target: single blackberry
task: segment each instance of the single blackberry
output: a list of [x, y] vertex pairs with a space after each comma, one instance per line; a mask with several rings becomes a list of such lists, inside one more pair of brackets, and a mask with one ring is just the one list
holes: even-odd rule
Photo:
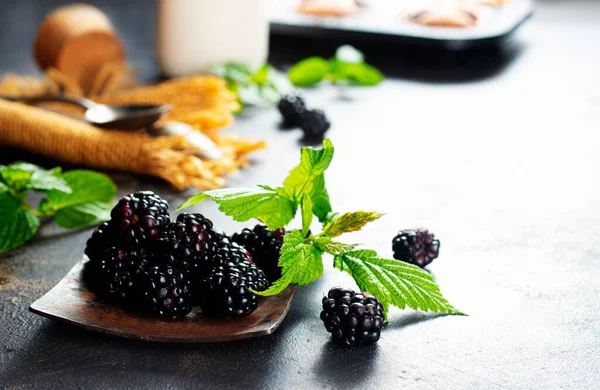
[[283, 121], [285, 125], [290, 127], [299, 126], [301, 121], [301, 117], [306, 110], [306, 106], [303, 98], [296, 92], [292, 92], [283, 96], [280, 100], [278, 104], [278, 108], [283, 118]]
[[169, 317], [178, 317], [187, 315], [192, 310], [192, 299], [191, 294], [188, 289], [188, 284], [185, 275], [175, 268], [167, 266], [153, 266], [146, 272], [139, 274], [136, 282], [137, 286], [136, 309], [146, 313], [156, 314]]
[[162, 264], [179, 268], [182, 272], [196, 274], [208, 271], [212, 266], [212, 260], [218, 248], [217, 239], [217, 235], [213, 230], [213, 222], [199, 213], [194, 214], [182, 213], [177, 218], [175, 222], [171, 222], [163, 232], [160, 237], [159, 244], [163, 252], [156, 260], [153, 264], [158, 265]]
[[215, 231], [216, 237], [216, 241], [218, 246], [229, 245], [231, 245], [232, 242], [230, 237], [224, 232], [222, 231]]
[[366, 293], [357, 293], [352, 290], [339, 287], [333, 287], [329, 292], [327, 296], [323, 298], [322, 303], [323, 310], [320, 315], [327, 331], [331, 333], [334, 342], [338, 344], [355, 345], [365, 345], [374, 343], [379, 340], [382, 327], [384, 323], [384, 310], [382, 304], [374, 297], [370, 296]]
[[421, 228], [419, 229], [409, 229], [400, 231], [396, 237], [392, 240], [392, 247], [395, 259], [413, 264], [420, 267], [424, 267], [431, 263], [439, 255], [440, 241], [431, 233], [427, 229]]
[[134, 251], [129, 252], [121, 248], [111, 247], [98, 259], [91, 260], [86, 263], [84, 273], [84, 278], [90, 289], [105, 299], [124, 303], [128, 301], [134, 290], [134, 284], [137, 277], [147, 266], [146, 260]]
[[111, 220], [104, 223], [94, 232], [88, 241], [85, 253], [90, 259], [99, 258], [109, 248], [114, 246], [139, 251], [150, 247], [149, 243], [158, 238], [161, 232], [170, 221], [168, 210], [168, 203], [157, 195], [150, 191], [142, 191], [122, 197], [111, 211]]
[[258, 224], [251, 230], [245, 227], [241, 232], [233, 234], [231, 240], [247, 249], [251, 256], [254, 263], [263, 271], [270, 282], [274, 282], [281, 277], [281, 269], [278, 265], [281, 247], [283, 242], [283, 237], [286, 231], [282, 228], [271, 231], [264, 225]]
[[318, 139], [323, 138], [324, 134], [328, 131], [331, 125], [325, 114], [322, 110], [314, 109], [316, 110], [307, 110], [302, 116], [300, 127], [304, 133], [306, 139]]
[[263, 272], [255, 265], [251, 263], [245, 249], [234, 243], [230, 245], [222, 245], [219, 249], [214, 261], [215, 265], [208, 276], [201, 280], [199, 289], [200, 303], [203, 313], [214, 316], [223, 317], [233, 317], [245, 315], [251, 313], [258, 305], [259, 297], [249, 290], [262, 291], [268, 288], [269, 284]]

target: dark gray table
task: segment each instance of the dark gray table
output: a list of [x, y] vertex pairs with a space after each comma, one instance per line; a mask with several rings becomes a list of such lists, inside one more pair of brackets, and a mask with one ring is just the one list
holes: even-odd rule
[[[0, 386], [10, 388], [212, 388], [235, 387], [293, 388], [334, 387], [456, 389], [507, 388], [597, 388], [600, 378], [600, 236], [597, 228], [600, 224], [600, 108], [599, 1], [540, 1], [535, 17], [516, 36], [512, 45], [460, 54], [421, 50], [413, 47], [355, 43], [391, 77], [377, 88], [340, 91], [326, 87], [308, 91], [310, 104], [326, 108], [334, 124], [330, 134], [338, 152], [327, 177], [333, 203], [338, 210], [375, 209], [388, 213], [380, 222], [353, 238], [391, 256], [390, 241], [397, 229], [423, 225], [434, 231], [442, 239], [441, 256], [430, 268], [446, 296], [470, 317], [440, 317], [407, 311], [394, 311], [378, 345], [348, 350], [332, 345], [318, 318], [321, 295], [335, 284], [353, 285], [348, 277], [327, 266], [323, 279], [299, 290], [287, 319], [273, 336], [220, 345], [171, 345], [137, 342], [88, 332], [33, 315], [27, 309], [30, 303], [51, 288], [80, 257], [90, 230], [66, 232], [51, 224], [44, 225], [38, 237], [25, 247], [0, 257]], [[276, 110], [251, 110], [231, 128], [237, 133], [269, 140], [271, 149], [255, 156], [254, 165], [231, 178], [230, 186], [279, 182], [297, 161], [300, 132], [278, 130]], [[1, 71], [34, 72], [28, 49], [38, 20], [58, 1], [3, 1], [0, 16], [0, 65]], [[101, 1], [126, 41], [132, 62], [140, 67], [145, 78], [157, 74], [152, 61], [152, 7], [150, 2]], [[340, 42], [314, 42], [274, 38], [271, 58], [278, 64], [288, 64], [307, 54], [329, 54]], [[188, 194], [177, 194], [155, 180], [114, 173], [121, 195], [141, 188], [159, 191], [175, 206]], [[203, 204], [199, 209], [230, 233], [242, 226], [217, 214], [214, 205]], [[27, 158], [51, 167], [55, 162], [0, 148], [1, 162]]]

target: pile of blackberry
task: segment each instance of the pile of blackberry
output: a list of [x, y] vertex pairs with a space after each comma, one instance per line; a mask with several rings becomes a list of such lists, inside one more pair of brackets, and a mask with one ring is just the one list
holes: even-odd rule
[[318, 109], [308, 109], [304, 100], [296, 91], [283, 96], [278, 103], [278, 108], [283, 118], [283, 124], [287, 127], [300, 127], [304, 133], [306, 139], [314, 140], [318, 139], [322, 139], [331, 126], [330, 122], [323, 111]]
[[439, 256], [440, 240], [436, 239], [434, 234], [430, 233], [427, 229], [421, 228], [417, 229], [410, 229], [402, 230], [396, 235], [392, 241], [392, 247], [395, 259], [416, 265], [422, 268], [426, 266]]
[[340, 287], [334, 287], [329, 291], [327, 296], [322, 299], [322, 306], [323, 310], [320, 315], [327, 331], [331, 333], [333, 341], [337, 344], [352, 345], [366, 345], [375, 343], [379, 340], [382, 327], [384, 323], [384, 309], [381, 303], [374, 297], [370, 296], [366, 293], [356, 292], [352, 290]]
[[84, 278], [90, 289], [103, 299], [144, 313], [172, 317], [186, 316], [198, 305], [204, 314], [225, 317], [233, 317], [251, 313], [257, 306], [259, 297], [250, 291], [261, 291], [268, 288], [269, 283], [264, 273], [251, 259], [249, 252], [224, 234], [213, 229], [213, 223], [201, 214], [180, 214], [175, 221], [171, 221], [167, 202], [152, 192], [144, 191], [128, 195], [120, 199], [111, 212], [111, 219], [98, 227], [87, 242], [85, 252], [89, 259], [84, 268]]

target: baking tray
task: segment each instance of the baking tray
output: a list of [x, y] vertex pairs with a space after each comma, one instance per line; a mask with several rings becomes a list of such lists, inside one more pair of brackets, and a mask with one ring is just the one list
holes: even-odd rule
[[404, 41], [414, 41], [446, 47], [450, 49], [461, 49], [505, 39], [526, 21], [533, 13], [533, 0], [514, 0], [499, 8], [482, 6], [480, 21], [477, 26], [462, 28], [422, 26], [407, 20], [402, 15], [408, 11], [416, 9], [428, 2], [420, 0], [373, 0], [369, 6], [363, 8], [355, 15], [344, 17], [320, 17], [301, 14], [294, 10], [299, 0], [279, 0], [273, 2], [270, 15], [271, 29], [274, 34], [316, 37], [328, 37]]

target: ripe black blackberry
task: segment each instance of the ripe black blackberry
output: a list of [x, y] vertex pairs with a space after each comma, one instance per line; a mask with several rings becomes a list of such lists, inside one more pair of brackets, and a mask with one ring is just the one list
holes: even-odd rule
[[147, 271], [140, 274], [136, 280], [136, 290], [137, 295], [134, 302], [135, 308], [143, 312], [170, 317], [178, 317], [187, 315], [191, 310], [193, 305], [192, 298], [185, 275], [175, 268], [167, 266], [153, 266]]
[[306, 139], [318, 139], [323, 138], [325, 134], [329, 129], [331, 125], [325, 114], [322, 110], [314, 109], [316, 110], [307, 110], [302, 116], [301, 123], [300, 127], [304, 133]]
[[413, 264], [423, 268], [432, 262], [439, 255], [440, 241], [431, 233], [427, 229], [421, 228], [419, 229], [411, 229], [401, 230], [392, 242], [392, 247], [395, 259]]
[[296, 92], [292, 92], [283, 96], [280, 100], [278, 104], [278, 108], [283, 118], [284, 125], [291, 127], [299, 126], [301, 121], [301, 117], [306, 110], [305, 100]]
[[206, 277], [201, 280], [199, 288], [200, 303], [203, 313], [214, 316], [223, 317], [236, 317], [251, 313], [258, 305], [259, 297], [249, 290], [262, 291], [267, 289], [269, 284], [264, 274], [255, 264], [251, 263], [245, 249], [234, 243], [230, 245], [222, 245], [219, 249], [214, 261], [215, 266]]
[[141, 251], [150, 247], [150, 243], [158, 238], [160, 234], [170, 221], [168, 210], [168, 203], [157, 195], [150, 191], [142, 191], [122, 197], [111, 211], [111, 220], [104, 223], [94, 232], [88, 241], [85, 253], [90, 259], [99, 258], [109, 248], [115, 246], [129, 250]]
[[283, 228], [272, 231], [262, 224], [258, 224], [251, 230], [245, 227], [241, 232], [233, 234], [231, 240], [247, 249], [252, 257], [252, 261], [263, 271], [270, 282], [274, 282], [281, 277], [281, 269], [278, 265], [279, 257], [285, 231]]
[[370, 296], [366, 293], [357, 293], [352, 290], [339, 287], [334, 287], [329, 291], [328, 296], [323, 298], [322, 303], [323, 310], [320, 317], [324, 324], [327, 331], [331, 333], [334, 342], [338, 344], [355, 345], [365, 345], [374, 343], [379, 340], [382, 327], [384, 323], [384, 309], [380, 302], [374, 297]]
[[218, 248], [217, 241], [217, 235], [213, 230], [213, 224], [211, 220], [198, 213], [193, 214], [183, 213], [177, 217], [176, 221], [170, 223], [160, 236], [159, 242], [162, 252], [160, 257], [158, 255], [154, 265], [165, 265], [177, 267], [184, 272], [189, 273], [196, 274], [210, 269], [212, 265], [212, 260]]

